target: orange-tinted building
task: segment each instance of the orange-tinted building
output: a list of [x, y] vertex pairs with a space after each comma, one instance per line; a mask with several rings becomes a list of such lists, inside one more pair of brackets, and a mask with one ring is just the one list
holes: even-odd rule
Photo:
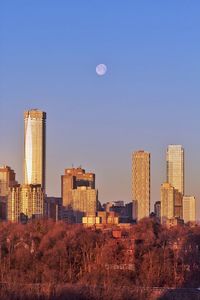
[[4, 197], [8, 196], [9, 188], [14, 186], [18, 183], [17, 182], [15, 178], [15, 172], [8, 166], [4, 166], [0, 167], [0, 197]]
[[134, 209], [133, 210], [133, 218], [139, 220], [145, 217], [149, 217], [150, 211], [150, 153], [142, 150], [138, 151], [137, 151], [132, 154], [132, 196]]
[[61, 176], [61, 193], [63, 204], [63, 206], [68, 207], [71, 205], [72, 199], [72, 190], [76, 189], [79, 187], [87, 187], [93, 189], [95, 189], [95, 174], [93, 173], [86, 173], [85, 170], [80, 167], [78, 168], [69, 168], [65, 169], [65, 174]]

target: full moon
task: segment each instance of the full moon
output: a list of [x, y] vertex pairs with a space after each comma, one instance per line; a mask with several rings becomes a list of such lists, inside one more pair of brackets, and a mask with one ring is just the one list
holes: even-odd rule
[[106, 74], [107, 70], [107, 66], [104, 64], [100, 64], [96, 66], [96, 71], [97, 75], [102, 76]]

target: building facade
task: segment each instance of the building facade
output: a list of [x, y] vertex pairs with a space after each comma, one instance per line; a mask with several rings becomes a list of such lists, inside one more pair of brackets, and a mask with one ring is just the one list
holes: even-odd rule
[[174, 217], [174, 188], [171, 184], [167, 183], [163, 183], [161, 186], [161, 220], [163, 224], [167, 219], [170, 219]]
[[97, 190], [93, 189], [89, 187], [81, 186], [76, 189], [72, 190], [72, 201], [71, 206], [76, 219], [77, 224], [82, 222], [82, 218], [83, 216], [94, 217], [96, 216], [97, 208], [98, 194]]
[[53, 220], [57, 221], [62, 219], [62, 198], [58, 197], [46, 197], [45, 200], [45, 216], [49, 219], [53, 219]]
[[32, 109], [24, 113], [24, 183], [27, 185], [41, 185], [42, 188], [45, 189], [45, 182], [46, 160], [46, 113], [36, 109]]
[[9, 188], [15, 186], [17, 183], [15, 176], [15, 172], [8, 166], [3, 166], [1, 167], [0, 168], [0, 197], [7, 197], [9, 192]]
[[14, 187], [10, 188], [8, 198], [8, 220], [13, 222], [17, 222], [21, 220], [20, 219], [21, 215], [22, 215], [28, 219], [43, 218], [44, 216], [44, 205], [45, 195], [44, 191], [41, 187], [41, 185], [17, 185]]
[[141, 151], [137, 151], [133, 153], [132, 158], [132, 195], [134, 209], [133, 218], [139, 220], [145, 217], [149, 217], [150, 211], [150, 153], [142, 150]]
[[167, 149], [166, 162], [167, 160], [167, 182], [169, 183], [183, 195], [184, 195], [184, 150], [182, 146], [180, 145], [169, 145]]
[[183, 218], [185, 223], [190, 222], [195, 222], [196, 220], [196, 200], [194, 196], [184, 196], [183, 199]]
[[70, 207], [72, 200], [72, 190], [74, 190], [78, 188], [79, 187], [90, 187], [91, 189], [95, 189], [95, 174], [93, 173], [86, 173], [85, 170], [80, 167], [78, 168], [69, 168], [65, 169], [65, 174], [61, 176], [61, 194], [63, 202], [63, 206], [68, 207]]
[[65, 174], [61, 176], [61, 190], [63, 205], [63, 218], [70, 222], [81, 223], [83, 216], [95, 216], [97, 211], [98, 203], [98, 192], [95, 188], [95, 173], [86, 173], [85, 170], [80, 167], [78, 168], [71, 168], [65, 169]]
[[169, 219], [175, 218], [182, 219], [183, 217], [182, 202], [183, 198], [182, 194], [169, 183], [167, 182], [166, 182], [161, 185], [161, 219], [162, 223], [164, 223]]
[[156, 217], [160, 219], [161, 215], [161, 201], [156, 201], [154, 205], [154, 212]]

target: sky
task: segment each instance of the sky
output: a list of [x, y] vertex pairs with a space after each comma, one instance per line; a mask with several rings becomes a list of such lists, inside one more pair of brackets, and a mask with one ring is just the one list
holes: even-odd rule
[[[48, 195], [60, 196], [60, 177], [66, 167], [79, 166], [96, 173], [96, 185], [99, 191], [99, 200], [103, 203], [107, 201], [122, 200], [131, 201], [131, 152], [142, 149], [151, 152], [151, 204], [160, 199], [160, 185], [166, 178], [166, 149], [168, 144], [182, 144], [185, 149], [185, 189], [187, 194], [197, 196], [198, 218], [200, 218], [200, 154], [200, 140], [199, 136], [200, 122], [200, 58], [200, 0], [170, 0], [166, 1], [154, 0], [9, 0], [0, 0], [0, 165], [10, 165], [16, 172], [18, 181], [23, 183], [23, 112], [34, 107], [47, 112], [47, 189]], [[107, 73], [103, 76], [98, 76], [95, 71], [96, 65], [102, 63], [107, 64]]]

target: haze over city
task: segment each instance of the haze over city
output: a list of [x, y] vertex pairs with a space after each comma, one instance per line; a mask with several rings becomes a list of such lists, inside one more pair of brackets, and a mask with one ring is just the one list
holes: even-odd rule
[[[60, 177], [67, 167], [82, 165], [86, 169], [96, 174], [96, 185], [99, 191], [99, 201], [104, 202], [114, 200], [131, 201], [131, 151], [142, 149], [151, 152], [151, 203], [160, 199], [160, 185], [166, 178], [166, 149], [169, 144], [182, 144], [185, 150], [185, 193], [195, 195], [198, 203], [199, 197], [200, 160], [199, 153], [200, 146], [199, 131], [199, 78], [200, 72], [199, 51], [200, 3], [188, 1], [168, 1], [161, 4], [157, 1], [127, 1], [125, 6], [121, 1], [62, 1], [58, 4], [54, 1], [7, 1], [0, 2], [0, 135], [2, 139], [0, 150], [1, 164], [10, 165], [16, 172], [18, 181], [23, 182], [23, 111], [33, 108], [38, 108], [47, 112], [47, 195], [60, 196]], [[95, 69], [100, 62], [106, 64], [108, 69], [104, 76], [97, 76]]]

